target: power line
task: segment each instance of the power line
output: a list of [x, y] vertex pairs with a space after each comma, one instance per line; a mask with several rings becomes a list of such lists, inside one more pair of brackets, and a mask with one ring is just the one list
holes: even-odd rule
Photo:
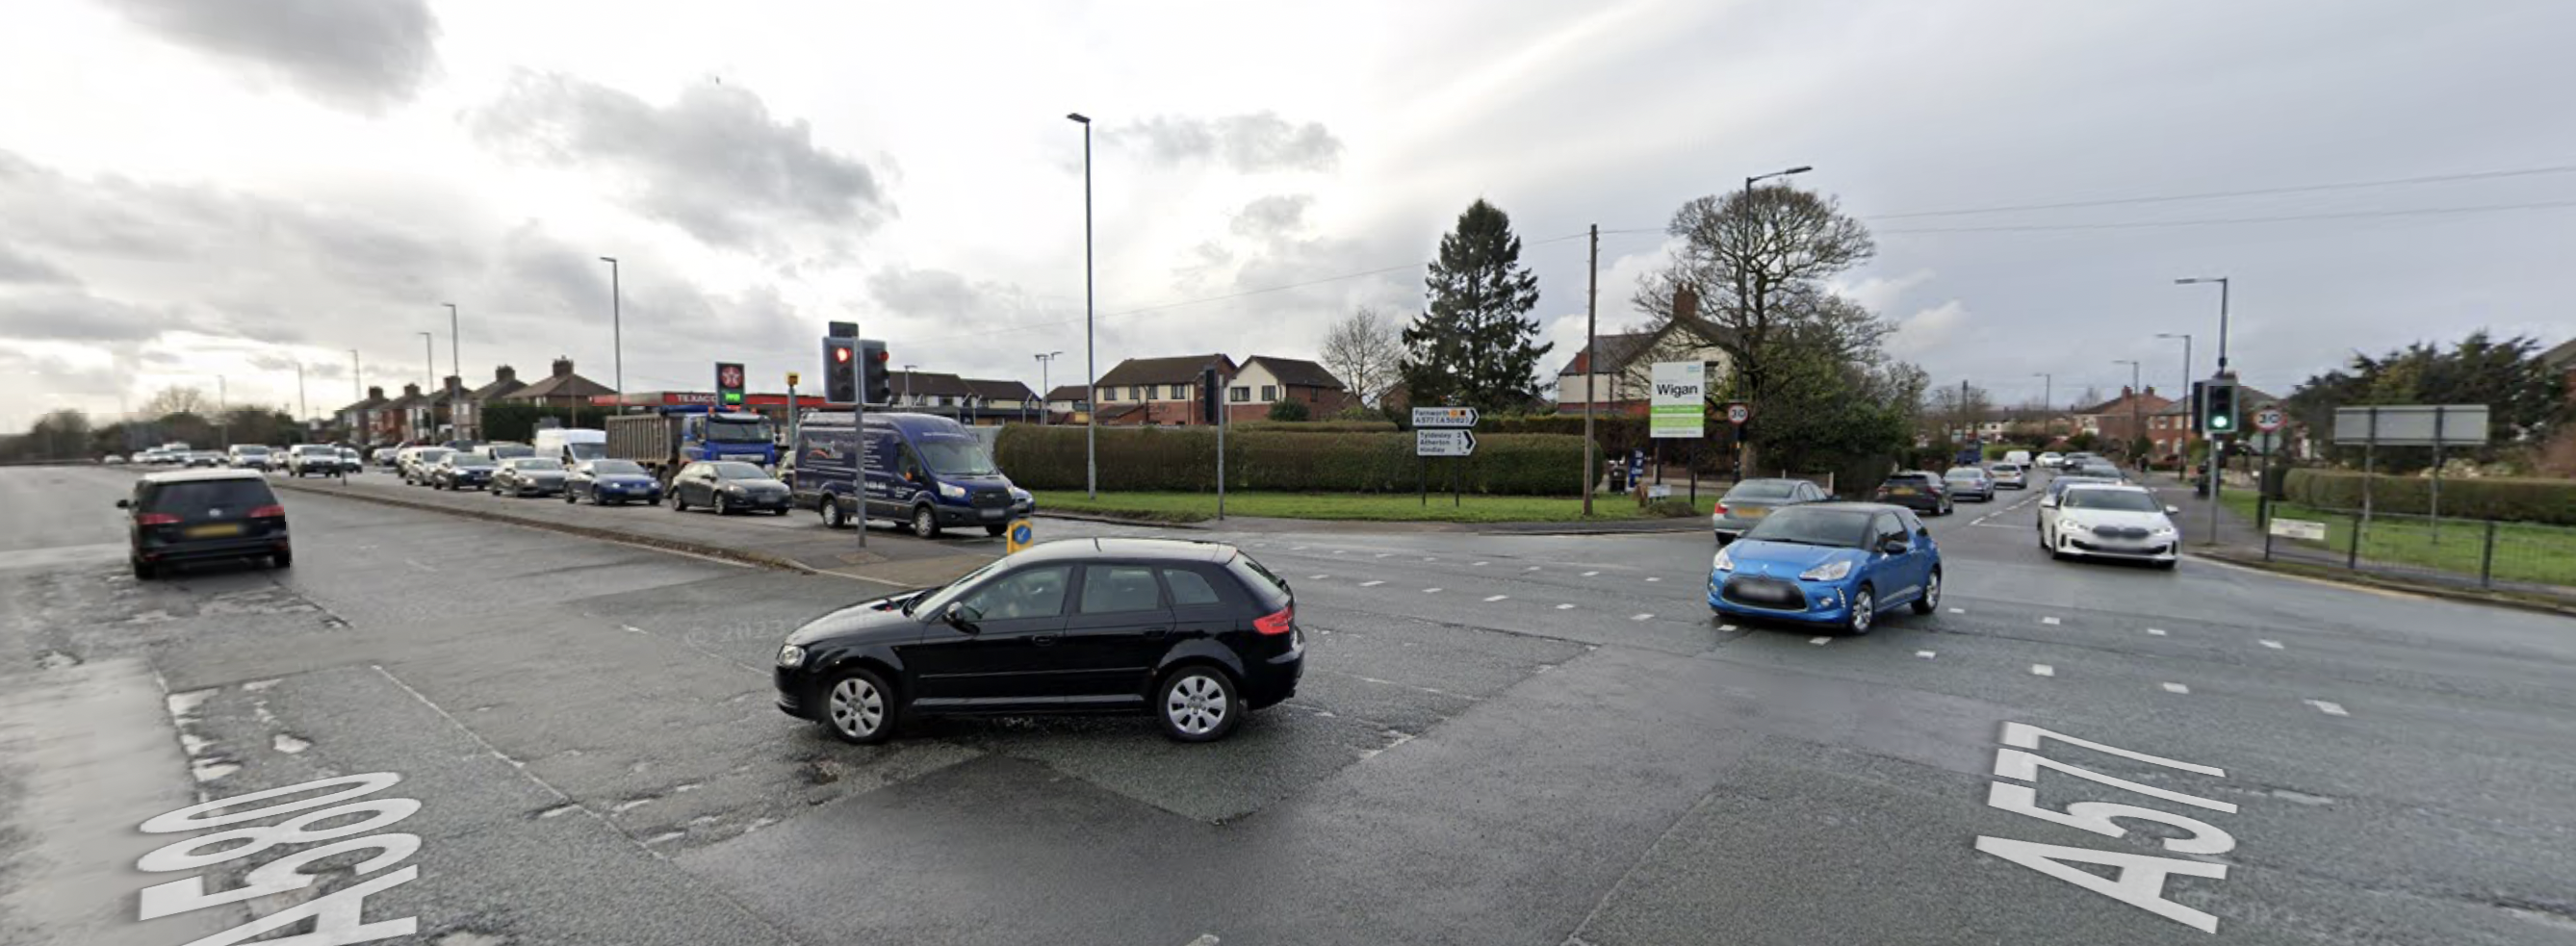
[[2070, 231], [2166, 228], [2416, 216], [2447, 215], [2576, 207], [2576, 200], [2516, 204], [2292, 215], [2260, 217], [2080, 224], [2054, 224], [1900, 228], [1880, 229], [1876, 233], [1901, 234], [1972, 232]]
[[1863, 219], [1880, 220], [2138, 204], [2317, 192], [2570, 173], [2576, 171], [2576, 164], [2392, 179], [2188, 194], [2137, 197], [1871, 215]]

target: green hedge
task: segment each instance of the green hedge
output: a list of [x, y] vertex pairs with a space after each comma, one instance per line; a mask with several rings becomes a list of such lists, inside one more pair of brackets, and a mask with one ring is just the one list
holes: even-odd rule
[[[2576, 525], [2576, 481], [2551, 479], [2482, 478], [2443, 480], [2441, 492], [2441, 514], [2452, 517]], [[2281, 486], [2282, 499], [2324, 509], [2357, 510], [2362, 506], [2365, 479], [2376, 479], [2370, 486], [2372, 505], [2378, 511], [2423, 514], [2431, 512], [2431, 479], [2425, 477], [2365, 474], [2361, 472], [2302, 468], [2289, 471]]]
[[1259, 431], [1271, 431], [1289, 433], [1376, 433], [1395, 432], [1400, 428], [1392, 422], [1381, 420], [1336, 420], [1296, 421], [1246, 420], [1229, 423], [1229, 434]]
[[[1407, 492], [1415, 490], [1422, 466], [1414, 455], [1412, 433], [1358, 432], [1326, 437], [1272, 430], [1236, 430], [1226, 435], [1228, 489], [1292, 492]], [[1099, 487], [1106, 491], [1212, 491], [1215, 484], [1216, 433], [1206, 428], [1103, 428], [1098, 431]], [[1527, 434], [1488, 434], [1478, 431], [1478, 452], [1458, 468], [1464, 492], [1509, 495], [1576, 495], [1581, 491], [1582, 443], [1579, 437]], [[995, 461], [1016, 484], [1030, 489], [1080, 489], [1085, 483], [1084, 428], [1007, 425], [999, 435]], [[1434, 488], [1448, 486], [1448, 461], [1435, 461], [1428, 468]]]

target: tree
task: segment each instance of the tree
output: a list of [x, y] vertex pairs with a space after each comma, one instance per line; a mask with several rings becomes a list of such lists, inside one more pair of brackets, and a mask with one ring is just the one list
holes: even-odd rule
[[1480, 198], [1459, 216], [1455, 230], [1444, 236], [1425, 281], [1429, 305], [1401, 334], [1406, 353], [1398, 372], [1414, 405], [1469, 405], [1495, 412], [1519, 410], [1535, 397], [1539, 360], [1554, 346], [1535, 342], [1540, 323], [1527, 315], [1538, 303], [1537, 277], [1518, 262], [1522, 243], [1511, 231], [1508, 215]]
[[1929, 392], [1926, 419], [1936, 424], [1944, 435], [1958, 440], [1964, 434], [1973, 436], [1978, 426], [1992, 415], [1993, 407], [1990, 395], [1983, 389], [1969, 383], [1956, 387], [1944, 385]]
[[1311, 419], [1311, 411], [1305, 403], [1284, 398], [1271, 404], [1267, 415], [1269, 420], [1277, 421], [1303, 422]]
[[15, 454], [8, 459], [70, 460], [90, 456], [92, 429], [86, 414], [72, 409], [56, 409], [39, 417], [24, 436], [14, 444]]
[[[2576, 418], [2576, 406], [2569, 402], [2564, 373], [2540, 360], [2541, 344], [2522, 335], [2498, 341], [2482, 330], [2472, 333], [2448, 349], [2420, 342], [2375, 358], [2356, 353], [2346, 368], [2307, 378], [2284, 402], [2285, 409], [2305, 428], [2330, 439], [2334, 410], [2343, 406], [2399, 404], [2481, 404], [2489, 406], [2489, 445], [2477, 448], [2451, 448], [2445, 454], [2465, 454], [2490, 462], [2504, 451], [2541, 443]], [[2373, 462], [2383, 468], [2401, 471], [2430, 466], [2431, 448], [2380, 448]], [[2361, 444], [2334, 444], [2345, 461], [2360, 462]]]
[[1322, 347], [1321, 363], [1344, 383], [1347, 390], [1364, 404], [1375, 404], [1381, 394], [1397, 380], [1404, 353], [1397, 332], [1376, 308], [1362, 306], [1332, 326]]
[[1812, 192], [1778, 185], [1692, 199], [1675, 212], [1666, 232], [1684, 241], [1675, 261], [1665, 270], [1642, 277], [1633, 303], [1661, 324], [1668, 323], [1702, 345], [1720, 348], [1731, 356], [1738, 395], [1752, 398], [1757, 416], [1775, 413], [1759, 399], [1770, 389], [1768, 357], [1781, 351], [1773, 344], [1782, 328], [1817, 319], [1841, 317], [1828, 303], [1833, 297], [1822, 282], [1873, 258], [1876, 248], [1864, 225], [1840, 212], [1838, 202]]
[[190, 386], [172, 386], [161, 389], [144, 402], [139, 416], [152, 419], [158, 419], [174, 414], [208, 415], [217, 406], [201, 388]]

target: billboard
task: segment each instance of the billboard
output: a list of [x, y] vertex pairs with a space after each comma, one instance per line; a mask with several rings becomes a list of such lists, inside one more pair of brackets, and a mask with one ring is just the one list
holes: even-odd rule
[[1704, 436], [1706, 385], [1704, 363], [1695, 361], [1683, 362], [1656, 362], [1651, 366], [1650, 437], [1655, 438], [1699, 438]]

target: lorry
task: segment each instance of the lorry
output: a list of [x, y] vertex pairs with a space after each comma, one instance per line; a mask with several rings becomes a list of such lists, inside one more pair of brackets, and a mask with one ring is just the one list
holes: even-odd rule
[[981, 526], [988, 536], [1002, 536], [1012, 520], [1034, 513], [1034, 497], [1016, 486], [997, 468], [982, 440], [952, 418], [912, 413], [867, 413], [858, 425], [850, 412], [811, 411], [801, 416], [795, 448], [793, 502], [799, 508], [815, 508], [829, 528], [879, 518], [905, 522], [917, 537], [934, 538], [945, 528]]
[[604, 458], [633, 460], [668, 487], [673, 477], [688, 463], [705, 460], [736, 460], [774, 469], [779, 457], [770, 421], [760, 414], [712, 411], [708, 407], [683, 405], [658, 408], [655, 412], [612, 416], [606, 422]]
[[581, 428], [550, 428], [537, 430], [533, 439], [536, 456], [558, 460], [568, 467], [587, 460], [603, 458], [605, 454], [607, 434], [604, 430]]

